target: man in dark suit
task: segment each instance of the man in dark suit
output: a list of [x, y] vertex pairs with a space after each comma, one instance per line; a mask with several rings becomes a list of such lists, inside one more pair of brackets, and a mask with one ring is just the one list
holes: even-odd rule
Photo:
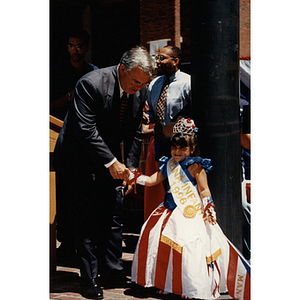
[[[56, 171], [57, 181], [62, 188], [58, 189], [62, 192], [61, 198], [67, 203], [69, 224], [75, 241], [77, 252], [82, 261], [81, 274], [84, 279], [84, 295], [89, 298], [103, 299], [102, 289], [97, 285], [96, 279], [99, 273], [107, 278], [124, 278], [122, 256], [122, 216], [125, 182], [130, 174], [129, 169], [138, 167], [142, 141], [142, 121], [143, 109], [147, 95], [146, 85], [149, 81], [152, 72], [153, 62], [148, 52], [143, 47], [135, 47], [124, 53], [118, 66], [110, 67], [93, 71], [85, 75], [77, 82], [72, 100], [55, 148], [53, 165]], [[120, 144], [124, 141], [124, 162], [123, 164]], [[128, 186], [129, 191], [133, 188]]]

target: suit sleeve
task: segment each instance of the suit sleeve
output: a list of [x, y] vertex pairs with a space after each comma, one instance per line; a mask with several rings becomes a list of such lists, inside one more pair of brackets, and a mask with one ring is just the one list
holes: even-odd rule
[[[102, 167], [106, 164], [113, 160], [115, 156], [113, 154], [103, 139], [100, 135], [96, 125], [97, 116], [96, 115], [96, 105], [103, 105], [102, 97], [99, 92], [94, 86], [93, 82], [90, 82], [88, 78], [83, 78], [77, 83], [74, 94], [74, 104], [73, 108], [74, 118], [74, 126], [76, 135], [80, 142], [89, 154], [96, 164]], [[95, 104], [97, 100], [98, 104]]]

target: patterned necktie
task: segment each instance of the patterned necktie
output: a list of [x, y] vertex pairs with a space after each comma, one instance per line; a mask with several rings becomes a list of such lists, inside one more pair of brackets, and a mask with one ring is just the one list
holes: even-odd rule
[[128, 103], [129, 98], [127, 98], [127, 95], [124, 91], [123, 94], [121, 98], [120, 109], [120, 125], [122, 125], [123, 121], [123, 120], [125, 113]]
[[169, 84], [169, 79], [167, 78], [162, 88], [158, 101], [156, 109], [155, 124], [155, 129], [154, 134], [156, 142], [159, 144], [162, 142], [163, 138], [163, 125], [164, 113], [166, 102], [167, 91]]

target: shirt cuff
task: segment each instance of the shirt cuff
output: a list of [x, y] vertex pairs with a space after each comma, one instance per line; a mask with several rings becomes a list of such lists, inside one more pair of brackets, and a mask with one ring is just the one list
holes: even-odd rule
[[115, 157], [113, 160], [103, 166], [107, 167], [105, 168], [109, 168], [113, 163], [117, 161], [117, 160]]

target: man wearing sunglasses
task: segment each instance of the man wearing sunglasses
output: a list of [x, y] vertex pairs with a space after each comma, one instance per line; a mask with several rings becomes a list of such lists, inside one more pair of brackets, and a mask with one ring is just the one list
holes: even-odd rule
[[[129, 186], [126, 193], [124, 188], [130, 174], [129, 168], [137, 168], [141, 151], [142, 141], [142, 122], [143, 110], [147, 94], [147, 85], [152, 74], [153, 61], [149, 53], [143, 48], [137, 46], [124, 53], [118, 65], [92, 71], [81, 78], [76, 85], [69, 109], [55, 147], [53, 164], [56, 171], [57, 180], [62, 187], [61, 191], [67, 204], [69, 214], [68, 219], [71, 229], [71, 233], [75, 238], [77, 252], [82, 262], [81, 273], [84, 279], [83, 293], [86, 298], [103, 299], [102, 289], [97, 283], [99, 273], [102, 286], [109, 287], [125, 287], [129, 280], [124, 276], [122, 256], [123, 199], [127, 192], [131, 190], [133, 186]], [[120, 144], [123, 140], [124, 146], [124, 160], [123, 162]]]

